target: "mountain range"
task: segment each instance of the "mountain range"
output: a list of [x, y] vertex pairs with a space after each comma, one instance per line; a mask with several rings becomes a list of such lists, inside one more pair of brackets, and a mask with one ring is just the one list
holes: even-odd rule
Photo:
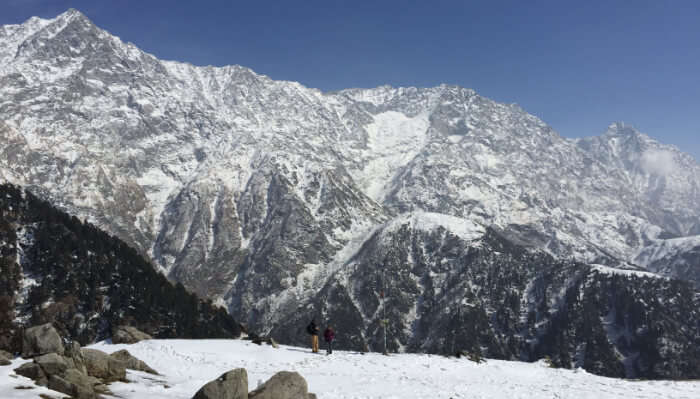
[[[498, 103], [458, 86], [357, 89], [326, 93], [293, 82], [277, 81], [241, 66], [203, 67], [159, 59], [99, 28], [75, 9], [51, 19], [32, 18], [22, 24], [0, 26], [0, 177], [103, 229], [134, 248], [173, 281], [225, 308], [250, 328], [294, 344], [304, 340], [303, 326], [314, 316], [340, 324], [346, 333], [340, 342], [347, 347], [381, 348], [380, 326], [390, 325], [390, 350], [443, 352], [463, 348], [493, 356], [528, 360], [554, 353], [562, 366], [577, 364], [611, 376], [685, 376], [698, 374], [700, 367], [679, 350], [700, 342], [697, 290], [700, 284], [700, 166], [691, 156], [654, 140], [624, 123], [612, 123], [601, 136], [569, 140], [518, 106]], [[634, 322], [614, 312], [637, 308]], [[660, 367], [672, 358], [680, 363], [670, 372]], [[586, 358], [586, 346], [601, 349]], [[583, 313], [599, 321], [583, 323]]]

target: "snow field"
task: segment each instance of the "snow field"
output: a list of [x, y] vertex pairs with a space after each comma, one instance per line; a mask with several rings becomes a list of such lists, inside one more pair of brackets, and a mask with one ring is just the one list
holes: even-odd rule
[[[385, 399], [436, 398], [596, 398], [700, 398], [700, 381], [633, 381], [596, 376], [581, 370], [550, 369], [542, 362], [532, 363], [492, 360], [479, 364], [463, 359], [421, 354], [400, 354], [385, 356], [376, 353], [360, 354], [355, 352], [335, 351], [333, 355], [312, 354], [309, 349], [284, 346], [276, 349], [266, 345], [260, 346], [241, 340], [151, 340], [132, 345], [113, 345], [103, 342], [90, 346], [109, 353], [125, 348], [162, 374], [157, 376], [129, 370], [127, 377], [131, 383], [116, 383], [109, 385], [115, 398], [130, 399], [190, 399], [201, 386], [233, 368], [243, 367], [247, 370], [250, 391], [280, 370], [298, 371], [307, 380], [310, 392], [316, 393], [320, 399], [380, 398]], [[45, 388], [35, 386], [31, 380], [13, 374], [12, 370], [26, 361], [17, 358], [11, 366], [0, 367], [0, 397], [10, 399], [36, 398], [39, 393], [50, 393], [57, 397], [62, 397]], [[19, 385], [33, 387], [33, 389], [14, 389]]]

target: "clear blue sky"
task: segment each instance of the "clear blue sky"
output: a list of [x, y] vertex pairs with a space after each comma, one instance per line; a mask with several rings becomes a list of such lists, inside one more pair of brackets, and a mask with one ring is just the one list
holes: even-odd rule
[[0, 0], [0, 24], [19, 23], [31, 16], [53, 17], [71, 7], [82, 11], [99, 26], [159, 57], [204, 65], [240, 64], [276, 79], [292, 80], [326, 91], [352, 87], [372, 87], [380, 85], [429, 87], [444, 83], [472, 88], [483, 95], [502, 102], [517, 103], [555, 128], [562, 135], [572, 137], [599, 135], [612, 121], [623, 121], [663, 142], [677, 145], [700, 161], [700, 0], [517, 1], [331, 1], [198, 1]]

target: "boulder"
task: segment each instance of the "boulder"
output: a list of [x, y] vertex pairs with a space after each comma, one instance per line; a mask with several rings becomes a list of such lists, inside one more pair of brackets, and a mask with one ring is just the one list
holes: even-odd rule
[[106, 353], [95, 349], [82, 348], [81, 352], [84, 359], [88, 375], [96, 377], [101, 379], [107, 383], [115, 381], [126, 381], [126, 367], [125, 363], [115, 358], [111, 357]]
[[270, 336], [267, 340], [268, 344], [272, 346], [273, 348], [277, 348], [279, 347], [276, 341], [271, 337]]
[[307, 399], [316, 395], [309, 396], [307, 383], [303, 377], [296, 372], [282, 371], [272, 376], [270, 379], [257, 389], [249, 393], [248, 399], [298, 399], [300, 398]]
[[98, 397], [94, 389], [94, 380], [75, 369], [69, 369], [64, 376], [53, 375], [49, 377], [48, 388], [59, 392], [67, 394], [76, 399], [97, 399]]
[[0, 366], [4, 366], [9, 365], [12, 363], [10, 359], [10, 358], [7, 357], [0, 353]]
[[46, 375], [42, 369], [37, 363], [31, 362], [27, 362], [14, 369], [14, 372], [19, 375], [29, 378], [33, 380], [39, 385], [46, 386], [48, 381], [48, 379]]
[[248, 388], [247, 373], [245, 369], [239, 368], [225, 373], [218, 378], [206, 384], [194, 395], [193, 399], [248, 399]]
[[60, 336], [53, 326], [49, 323], [42, 325], [33, 327], [28, 329], [24, 332], [22, 346], [22, 358], [29, 358], [49, 353], [56, 353], [60, 355], [64, 354], [64, 347]]
[[102, 381], [98, 378], [81, 373], [78, 369], [67, 369], [63, 376], [64, 379], [72, 383], [79, 385], [83, 385], [91, 387], [96, 387], [102, 385]]
[[101, 384], [96, 384], [94, 387], [95, 392], [105, 394], [111, 394], [111, 392], [109, 390], [107, 385], [103, 384], [99, 383]]
[[72, 396], [73, 392], [72, 385], [61, 377], [57, 375], [49, 376], [48, 388], [59, 392], [67, 394]]
[[142, 371], [146, 372], [151, 374], [158, 375], [158, 372], [153, 369], [144, 362], [130, 354], [127, 350], [123, 349], [113, 353], [110, 356], [125, 363], [127, 369]]
[[118, 326], [113, 332], [112, 343], [117, 344], [133, 344], [143, 340], [153, 339], [151, 336], [133, 327], [129, 326]]
[[0, 350], [0, 357], [3, 357], [9, 359], [14, 359], [14, 357], [12, 353], [2, 350]]
[[60, 375], [64, 373], [69, 367], [64, 357], [55, 353], [50, 353], [48, 354], [42, 355], [34, 358], [34, 362], [39, 365], [46, 375], [50, 376], [53, 375]]
[[84, 358], [83, 358], [80, 345], [77, 342], [73, 341], [65, 346], [65, 351], [64, 355], [70, 368], [74, 368], [87, 376], [87, 371]]

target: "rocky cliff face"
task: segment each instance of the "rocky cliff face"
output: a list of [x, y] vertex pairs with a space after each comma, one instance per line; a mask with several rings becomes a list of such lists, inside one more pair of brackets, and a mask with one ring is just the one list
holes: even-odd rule
[[[223, 303], [254, 328], [269, 331], [283, 325], [291, 312], [314, 307], [322, 298], [357, 301], [372, 292], [369, 269], [391, 254], [414, 255], [411, 240], [395, 239], [393, 253], [371, 241], [401, 221], [431, 213], [450, 220], [443, 234], [456, 234], [467, 226], [496, 232], [510, 242], [560, 258], [632, 269], [639, 253], [667, 239], [698, 234], [700, 211], [700, 168], [692, 158], [621, 124], [612, 124], [603, 136], [576, 140], [564, 139], [543, 122], [515, 105], [499, 104], [461, 87], [355, 89], [326, 94], [293, 82], [275, 81], [241, 66], [205, 67], [160, 60], [94, 26], [86, 17], [73, 9], [52, 20], [31, 19], [23, 24], [0, 27], [0, 178], [23, 185], [66, 210], [94, 222], [152, 259], [165, 274], [201, 295]], [[377, 318], [370, 302], [337, 310], [364, 325]], [[697, 274], [678, 273], [676, 260], [670, 259], [652, 271], [697, 282]], [[422, 345], [404, 327], [406, 339], [397, 347], [416, 350]], [[406, 326], [419, 320], [417, 308], [401, 316]], [[409, 309], [422, 297], [416, 293], [404, 299]], [[375, 334], [370, 326], [356, 338], [369, 339]], [[451, 264], [449, 273], [459, 275], [460, 265]], [[463, 297], [445, 297], [457, 304]]]

